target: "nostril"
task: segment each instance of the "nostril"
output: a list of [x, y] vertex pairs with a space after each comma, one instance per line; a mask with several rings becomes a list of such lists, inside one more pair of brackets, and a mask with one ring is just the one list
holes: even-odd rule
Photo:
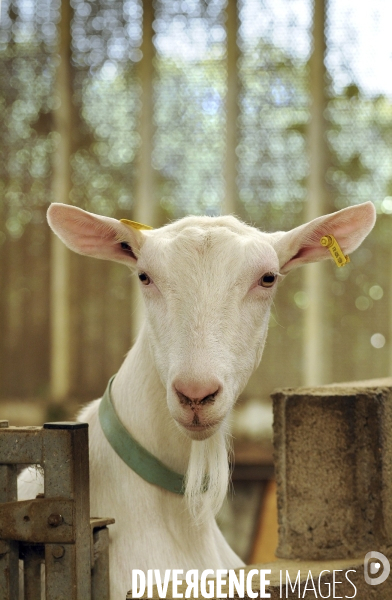
[[214, 392], [200, 399], [196, 398], [191, 398], [183, 394], [183, 393], [176, 389], [177, 396], [179, 397], [181, 404], [192, 406], [203, 406], [210, 403], [213, 403], [220, 390], [219, 388]]
[[220, 383], [216, 380], [201, 384], [187, 382], [178, 380], [174, 382], [173, 386], [177, 396], [182, 404], [191, 405], [206, 405], [214, 402], [221, 389]]
[[181, 404], [187, 405], [191, 406], [193, 403], [191, 399], [181, 392], [176, 388], [174, 388], [177, 395], [179, 399]]
[[204, 405], [208, 403], [211, 403], [215, 401], [215, 397], [218, 395], [219, 391], [219, 389], [218, 389], [213, 393], [208, 395], [201, 400], [200, 400], [199, 404]]

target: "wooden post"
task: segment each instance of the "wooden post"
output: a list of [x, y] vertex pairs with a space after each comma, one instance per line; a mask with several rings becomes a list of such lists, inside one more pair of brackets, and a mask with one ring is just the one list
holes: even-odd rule
[[223, 206], [223, 214], [238, 214], [237, 162], [236, 147], [237, 147], [238, 93], [238, 61], [239, 53], [237, 41], [238, 27], [238, 11], [237, 0], [228, 0], [226, 10], [227, 19], [226, 23], [227, 41], [226, 48], [227, 84], [226, 107], [226, 144], [225, 167], [225, 194]]
[[[51, 246], [51, 374], [50, 387], [52, 401], [60, 402], [69, 395], [70, 383], [70, 305], [69, 290], [70, 268], [69, 251], [57, 237], [53, 234]], [[59, 107], [53, 111], [54, 129], [58, 133], [57, 147], [53, 163], [52, 196], [54, 201], [68, 204], [71, 187], [71, 133], [73, 124], [72, 119], [72, 84], [70, 68], [70, 52], [71, 38], [70, 34], [71, 12], [70, 0], [62, 0], [61, 5], [61, 19], [59, 27], [59, 43], [58, 52], [60, 60], [56, 76], [56, 94], [60, 101]]]
[[[139, 127], [140, 143], [138, 159], [138, 168], [136, 176], [135, 205], [133, 213], [133, 220], [155, 227], [157, 222], [154, 176], [154, 170], [152, 166], [153, 137], [154, 133], [153, 99], [154, 61], [155, 50], [153, 42], [153, 32], [154, 10], [153, 3], [149, 0], [143, 0], [143, 34], [141, 48], [142, 58], [139, 64], [138, 76], [141, 88], [141, 108], [139, 120]], [[133, 299], [132, 310], [132, 331], [135, 338], [137, 334], [144, 317], [144, 307], [137, 281], [133, 277], [132, 284], [132, 295]]]
[[[308, 200], [306, 208], [306, 220], [309, 221], [330, 211], [325, 184], [328, 152], [326, 138], [326, 121], [324, 115], [326, 107], [326, 87], [324, 59], [325, 55], [325, 0], [314, 0], [313, 35], [313, 51], [310, 62], [311, 118], [308, 133], [309, 165], [310, 169], [308, 180]], [[327, 382], [330, 374], [328, 343], [324, 326], [325, 318], [325, 264], [318, 263], [305, 266], [305, 290], [309, 299], [309, 305], [305, 312], [304, 341], [304, 385], [319, 385]]]
[[154, 170], [152, 166], [153, 136], [154, 132], [153, 113], [153, 90], [154, 68], [153, 64], [155, 51], [153, 41], [153, 30], [154, 12], [153, 3], [148, 0], [143, 0], [143, 35], [141, 47], [142, 58], [139, 64], [138, 74], [141, 88], [141, 108], [139, 122], [140, 145], [138, 159], [138, 169], [136, 181], [135, 206], [133, 214], [134, 220], [153, 226], [156, 225], [156, 217], [154, 191]]

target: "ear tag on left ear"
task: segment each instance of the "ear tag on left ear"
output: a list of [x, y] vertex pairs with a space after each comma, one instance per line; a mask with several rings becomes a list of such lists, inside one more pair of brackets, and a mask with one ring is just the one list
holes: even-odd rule
[[143, 224], [133, 221], [126, 219], [120, 219], [120, 222], [134, 229], [143, 230], [151, 230], [154, 228], [153, 227]]
[[340, 267], [344, 266], [351, 261], [350, 260], [349, 256], [344, 254], [338, 243], [335, 238], [331, 235], [325, 235], [320, 240], [321, 245], [328, 248], [337, 266]]

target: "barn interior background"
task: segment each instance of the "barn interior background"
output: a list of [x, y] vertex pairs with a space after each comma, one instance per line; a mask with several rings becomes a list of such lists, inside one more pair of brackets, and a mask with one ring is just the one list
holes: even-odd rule
[[[68, 202], [97, 213], [136, 220], [156, 227], [183, 215], [233, 213], [264, 230], [290, 229], [316, 216], [367, 200], [375, 202], [378, 214], [377, 227], [345, 268], [338, 270], [332, 262], [295, 271], [282, 283], [271, 318], [269, 338], [260, 369], [254, 374], [234, 414], [233, 431], [236, 440], [256, 444], [245, 451], [258, 466], [263, 462], [260, 444], [271, 428], [268, 394], [276, 387], [315, 384], [391, 375], [392, 143], [392, 43], [390, 32], [392, 8], [386, 0], [361, 3], [351, 0], [167, 0], [2, 0], [0, 31], [0, 414], [15, 424], [34, 424], [70, 417], [83, 402], [100, 396], [135, 338], [142, 311], [135, 284], [124, 267], [70, 254], [50, 233], [44, 218], [50, 201]], [[245, 558], [254, 557], [264, 485], [260, 470], [236, 489], [240, 507], [248, 501], [247, 522], [233, 518], [233, 506], [224, 512], [221, 521]]]

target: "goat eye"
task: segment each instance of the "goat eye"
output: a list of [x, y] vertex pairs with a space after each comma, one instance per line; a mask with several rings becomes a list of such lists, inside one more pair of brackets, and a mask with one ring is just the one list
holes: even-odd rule
[[269, 288], [273, 286], [277, 278], [277, 275], [273, 273], [265, 273], [260, 279], [258, 283], [261, 287]]
[[146, 286], [150, 284], [151, 282], [151, 280], [148, 275], [144, 272], [138, 274], [139, 279], [142, 283], [142, 284]]

